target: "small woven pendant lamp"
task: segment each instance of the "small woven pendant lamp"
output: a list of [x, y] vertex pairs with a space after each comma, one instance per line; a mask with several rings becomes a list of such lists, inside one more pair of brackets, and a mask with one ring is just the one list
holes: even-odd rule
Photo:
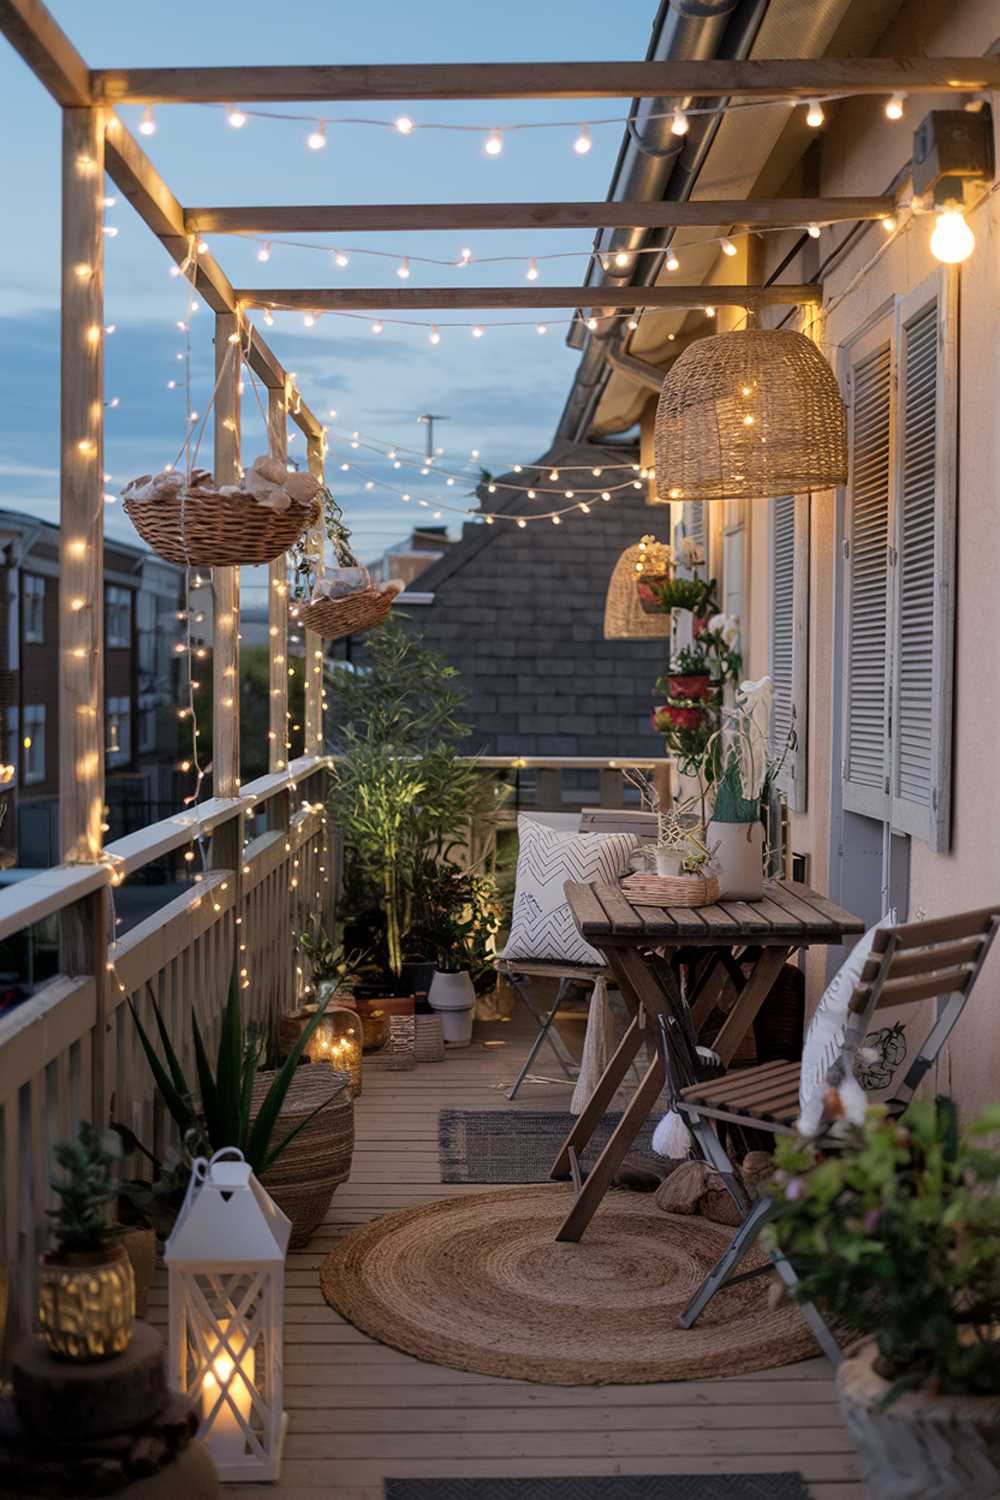
[[816, 345], [799, 331], [750, 328], [699, 339], [681, 354], [665, 377], [655, 419], [656, 474], [665, 477], [671, 499], [704, 500], [773, 498], [836, 486], [846, 482], [848, 466], [845, 409], [834, 374]]
[[637, 587], [638, 570], [636, 566], [643, 550], [638, 543], [627, 548], [618, 559], [609, 582], [605, 606], [604, 639], [644, 639], [669, 637], [671, 630], [671, 616], [667, 613], [648, 614], [643, 610]]

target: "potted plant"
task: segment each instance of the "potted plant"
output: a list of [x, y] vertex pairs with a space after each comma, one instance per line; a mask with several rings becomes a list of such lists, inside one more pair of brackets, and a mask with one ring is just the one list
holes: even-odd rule
[[863, 1125], [850, 1128], [837, 1152], [826, 1153], [792, 1137], [778, 1142], [774, 1214], [768, 1233], [800, 1273], [800, 1298], [822, 1303], [836, 1322], [867, 1337], [838, 1367], [837, 1380], [843, 1413], [858, 1449], [869, 1493], [888, 1500], [920, 1496], [974, 1500], [1000, 1494], [1000, 1151], [994, 1142], [1000, 1129], [1000, 1106], [993, 1105], [962, 1135], [951, 1100], [916, 1101], [898, 1122], [889, 1120], [883, 1107], [869, 1108]]
[[55, 1247], [40, 1258], [37, 1309], [41, 1335], [51, 1353], [66, 1360], [84, 1362], [105, 1359], [124, 1352], [130, 1342], [135, 1314], [135, 1289], [132, 1268], [110, 1214], [118, 1192], [111, 1171], [120, 1152], [117, 1137], [111, 1132], [99, 1132], [90, 1124], [82, 1121], [75, 1140], [56, 1144], [53, 1155], [64, 1176], [51, 1182], [60, 1206], [48, 1211], [55, 1235]]
[[672, 658], [666, 674], [666, 693], [670, 699], [699, 700], [707, 699], [712, 691], [711, 665], [706, 650], [699, 644], [692, 646], [685, 646]]
[[[198, 1086], [188, 1081], [156, 1002], [152, 1005], [163, 1053], [162, 1060], [133, 1006], [135, 1025], [161, 1098], [190, 1154], [208, 1156], [225, 1147], [237, 1147], [268, 1191], [293, 1221], [293, 1238], [300, 1242], [296, 1205], [308, 1193], [310, 1218], [314, 1213], [318, 1195], [326, 1191], [326, 1204], [348, 1169], [353, 1143], [352, 1109], [348, 1075], [322, 1068], [326, 1088], [317, 1089], [314, 1066], [303, 1068], [301, 1080], [296, 1076], [298, 1065], [327, 1007], [321, 1001], [279, 1070], [262, 1072], [264, 1046], [261, 1035], [243, 1028], [237, 984], [233, 978], [222, 1020], [214, 1070], [208, 1055], [194, 1009], [191, 1018]], [[321, 1115], [325, 1132], [337, 1146], [330, 1154], [309, 1128]], [[301, 1099], [320, 1095], [304, 1109]], [[285, 1156], [295, 1147], [292, 1165]]]
[[434, 954], [435, 968], [427, 999], [432, 1009], [440, 1013], [444, 1041], [454, 1045], [467, 1045], [471, 1039], [476, 991], [492, 981], [494, 941], [500, 925], [501, 909], [495, 884], [490, 878], [463, 869], [455, 863], [427, 860], [418, 887], [418, 905], [415, 917], [415, 933]]
[[708, 746], [705, 760], [712, 768], [713, 807], [706, 840], [720, 866], [721, 897], [747, 901], [762, 899], [764, 885], [762, 808], [773, 771], [769, 759], [769, 732], [773, 687], [769, 676], [754, 682], [744, 682], [737, 691], [735, 709], [722, 711], [723, 724]]
[[151, 1168], [151, 1178], [130, 1177], [118, 1180], [116, 1216], [121, 1240], [132, 1266], [135, 1285], [135, 1311], [138, 1318], [145, 1319], [158, 1249], [168, 1238], [185, 1197], [190, 1177], [190, 1163], [184, 1153], [172, 1148], [165, 1153], [165, 1160], [161, 1160], [144, 1146], [130, 1129], [119, 1122], [111, 1121], [110, 1129], [118, 1136], [122, 1158], [143, 1156]]

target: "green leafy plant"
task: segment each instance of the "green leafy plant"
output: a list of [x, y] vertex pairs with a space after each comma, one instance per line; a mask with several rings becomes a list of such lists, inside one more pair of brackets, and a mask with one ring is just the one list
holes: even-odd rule
[[707, 653], [698, 642], [694, 645], [682, 647], [672, 658], [669, 669], [669, 675], [711, 675], [712, 665]]
[[822, 1303], [839, 1323], [855, 1331], [874, 1334], [878, 1351], [877, 1372], [893, 1383], [887, 1401], [914, 1388], [945, 1395], [979, 1395], [1000, 1393], [1000, 1150], [985, 1138], [1000, 1133], [1000, 1105], [993, 1105], [961, 1136], [952, 1101], [915, 1101], [898, 1123], [889, 1120], [883, 1107], [870, 1107], [864, 1125], [853, 1129], [836, 1152], [827, 1154], [794, 1138], [780, 1139], [776, 1150], [775, 1210], [767, 1235], [788, 1256], [801, 1277], [800, 1299]]
[[58, 1208], [47, 1211], [55, 1234], [57, 1255], [99, 1253], [106, 1248], [118, 1232], [111, 1220], [110, 1209], [117, 1195], [117, 1188], [113, 1180], [113, 1166], [121, 1153], [117, 1136], [110, 1131], [102, 1132], [86, 1121], [80, 1123], [76, 1140], [58, 1143], [54, 1148], [53, 1155], [64, 1176], [52, 1180], [51, 1185], [59, 1200]]
[[332, 939], [323, 927], [318, 927], [312, 932], [302, 932], [296, 940], [297, 949], [309, 963], [314, 984], [334, 982], [338, 992], [349, 993], [356, 987], [364, 973], [371, 970], [373, 966], [371, 956], [366, 950], [359, 948], [348, 950], [342, 942]]
[[437, 968], [444, 972], [469, 971], [477, 991], [494, 981], [492, 962], [495, 955], [495, 938], [501, 924], [503, 908], [496, 884], [492, 878], [470, 872], [451, 862], [427, 860], [418, 875], [412, 937], [422, 950], [433, 956]]
[[444, 860], [467, 835], [473, 819], [493, 816], [499, 803], [496, 779], [485, 775], [471, 758], [460, 758], [460, 744], [469, 729], [459, 718], [463, 696], [454, 686], [457, 673], [420, 642], [398, 619], [392, 617], [365, 637], [368, 670], [353, 676], [344, 673], [333, 688], [337, 696], [338, 754], [331, 775], [329, 804], [344, 847], [345, 925], [376, 951], [393, 976], [401, 973], [406, 941], [412, 927], [416, 878], [427, 859]]
[[689, 610], [697, 616], [704, 618], [713, 613], [717, 607], [715, 596], [715, 579], [673, 577], [660, 580], [653, 579], [640, 581], [637, 585], [640, 596], [645, 603], [654, 605], [667, 614], [674, 609]]
[[162, 1062], [130, 999], [130, 1005], [143, 1049], [164, 1103], [188, 1149], [214, 1151], [237, 1146], [258, 1177], [270, 1167], [301, 1130], [330, 1102], [325, 1099], [279, 1142], [271, 1144], [276, 1122], [298, 1063], [327, 1005], [321, 1002], [279, 1070], [255, 1116], [252, 1110], [253, 1085], [264, 1048], [260, 1036], [243, 1030], [238, 989], [234, 975], [221, 1025], [215, 1069], [209, 1060], [196, 1015], [192, 1008], [192, 1027], [197, 1076], [197, 1090], [187, 1080], [157, 1003], [152, 1003], [163, 1054]]
[[152, 1229], [162, 1241], [169, 1236], [186, 1194], [192, 1165], [186, 1153], [175, 1148], [168, 1149], [163, 1160], [145, 1147], [128, 1127], [112, 1120], [110, 1128], [119, 1137], [123, 1158], [142, 1156], [151, 1165], [152, 1176], [149, 1180], [137, 1177], [125, 1178], [119, 1181], [117, 1215], [119, 1223], [126, 1228]]

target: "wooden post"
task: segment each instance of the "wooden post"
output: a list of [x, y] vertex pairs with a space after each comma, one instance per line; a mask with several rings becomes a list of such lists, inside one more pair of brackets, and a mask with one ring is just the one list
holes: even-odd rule
[[[100, 859], [104, 816], [104, 615], [103, 348], [104, 328], [103, 273], [104, 113], [98, 109], [72, 108], [63, 111], [61, 331], [61, 482], [60, 493], [59, 842], [61, 859], [69, 864]], [[104, 1045], [107, 983], [108, 889], [104, 888], [64, 911], [60, 923], [60, 966], [65, 974], [94, 976], [97, 1004], [90, 1100], [85, 1105], [95, 1123], [105, 1124]]]
[[[268, 606], [269, 716], [268, 765], [271, 772], [283, 771], [287, 766], [289, 758], [288, 675], [288, 567], [286, 554], [282, 555], [268, 566]], [[286, 466], [288, 456], [287, 431], [287, 388], [268, 390], [268, 442], [270, 455]], [[268, 829], [288, 829], [289, 799], [286, 791], [269, 800], [267, 811]]]
[[[323, 639], [313, 631], [306, 631], [304, 638], [305, 690], [304, 721], [304, 755], [323, 755], [325, 747], [323, 715], [324, 682], [323, 677]], [[325, 448], [324, 438], [320, 435], [307, 438], [307, 456], [309, 471], [320, 483], [324, 482]], [[322, 517], [310, 539], [314, 557], [321, 563], [325, 542]]]
[[[239, 642], [240, 590], [238, 567], [213, 568], [213, 796], [227, 798], [238, 795], [240, 781]], [[238, 317], [226, 312], [215, 318], [215, 369], [217, 384], [214, 406], [214, 474], [217, 484], [238, 483], [240, 475], [240, 360]], [[221, 825], [212, 836], [212, 866], [229, 870], [238, 877], [242, 866], [242, 817], [236, 817]]]

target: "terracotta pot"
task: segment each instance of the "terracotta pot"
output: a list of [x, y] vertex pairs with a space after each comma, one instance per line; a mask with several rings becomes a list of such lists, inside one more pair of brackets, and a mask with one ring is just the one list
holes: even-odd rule
[[729, 823], [711, 821], [708, 826], [706, 844], [713, 852], [713, 858], [720, 868], [719, 879], [721, 899], [748, 901], [761, 900], [764, 895], [763, 853], [764, 833], [762, 823]]
[[132, 1267], [124, 1246], [116, 1243], [99, 1252], [57, 1254], [53, 1252], [40, 1257], [37, 1302], [38, 1319], [42, 1338], [53, 1356], [76, 1362], [90, 1362], [109, 1358], [124, 1352], [130, 1342], [135, 1314], [135, 1283]]
[[711, 679], [709, 673], [683, 673], [667, 675], [667, 692], [669, 697], [692, 700], [702, 700], [708, 698], [712, 690]]
[[924, 1392], [907, 1392], [882, 1410], [881, 1405], [892, 1386], [874, 1370], [877, 1352], [874, 1340], [868, 1341], [840, 1364], [836, 1376], [842, 1414], [856, 1447], [868, 1493], [883, 1500], [983, 1500], [1000, 1494], [1000, 1393], [992, 1396], [933, 1396]]
[[135, 1316], [139, 1319], [146, 1319], [148, 1300], [156, 1265], [157, 1245], [155, 1230], [147, 1228], [129, 1228], [120, 1237], [119, 1242], [125, 1250], [132, 1268], [135, 1290]]

